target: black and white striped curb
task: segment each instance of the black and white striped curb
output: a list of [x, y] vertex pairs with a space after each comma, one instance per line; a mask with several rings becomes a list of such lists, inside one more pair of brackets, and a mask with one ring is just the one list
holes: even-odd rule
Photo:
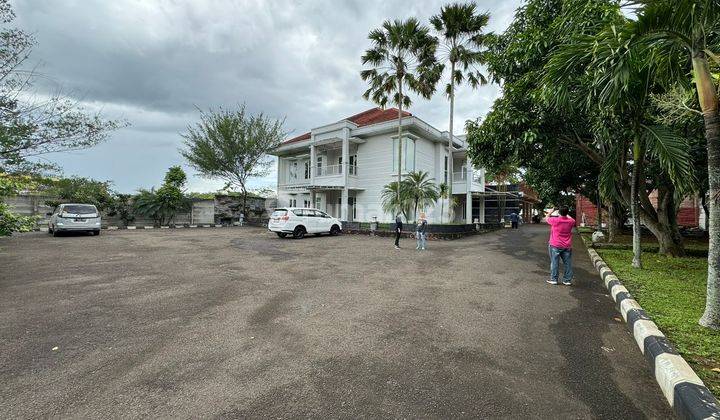
[[649, 363], [654, 374], [655, 378], [667, 400], [679, 417], [685, 419], [720, 419], [720, 403], [709, 390], [689, 365], [670, 344], [666, 337], [659, 329], [594, 249], [588, 247], [588, 252], [595, 268], [599, 271], [601, 277], [633, 335], [640, 349]]

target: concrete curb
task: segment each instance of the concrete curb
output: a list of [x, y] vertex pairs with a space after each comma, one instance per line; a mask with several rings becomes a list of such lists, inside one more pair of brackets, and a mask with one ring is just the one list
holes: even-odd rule
[[650, 365], [657, 382], [670, 405], [681, 419], [720, 419], [720, 403], [704, 384], [690, 366], [677, 352], [663, 334], [604, 261], [592, 247], [588, 246], [588, 252], [594, 267], [598, 270], [605, 285], [632, 333], [641, 351]]

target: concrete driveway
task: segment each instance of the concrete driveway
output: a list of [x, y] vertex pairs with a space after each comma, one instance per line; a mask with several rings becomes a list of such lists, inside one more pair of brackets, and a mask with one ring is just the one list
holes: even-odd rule
[[617, 315], [578, 241], [575, 250], [577, 287], [547, 286], [546, 228], [525, 225], [517, 231], [508, 230], [454, 241], [429, 242], [429, 251], [417, 252], [409, 239], [400, 252], [392, 248], [392, 239], [349, 236], [282, 240], [262, 229], [240, 228], [102, 232], [100, 237], [78, 236], [54, 238], [37, 233], [0, 240], [0, 417], [298, 417], [671, 418], [671, 413], [634, 342]]

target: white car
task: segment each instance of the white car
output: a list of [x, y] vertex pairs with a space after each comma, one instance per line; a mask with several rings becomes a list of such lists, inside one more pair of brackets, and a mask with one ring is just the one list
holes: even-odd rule
[[341, 221], [319, 210], [310, 208], [299, 208], [289, 207], [287, 208], [277, 208], [270, 217], [268, 224], [268, 229], [283, 238], [290, 234], [295, 238], [299, 239], [310, 233], [317, 234], [327, 233], [334, 236], [342, 233], [342, 226]]
[[94, 235], [99, 235], [101, 228], [101, 217], [99, 212], [95, 206], [90, 204], [61, 204], [51, 213], [47, 213], [50, 217], [48, 224], [48, 232], [56, 236], [63, 232], [75, 231], [90, 232]]

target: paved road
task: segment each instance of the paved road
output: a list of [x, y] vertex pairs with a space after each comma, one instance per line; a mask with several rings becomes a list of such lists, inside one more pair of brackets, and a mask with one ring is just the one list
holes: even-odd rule
[[33, 234], [0, 241], [0, 418], [41, 417], [324, 417], [645, 418], [673, 417], [633, 341], [597, 279], [581, 243], [576, 244], [577, 287], [547, 286], [546, 229], [524, 225], [520, 230], [495, 233], [454, 241], [429, 242], [430, 250], [417, 253], [406, 239], [407, 250], [393, 250], [389, 239], [351, 236], [280, 240], [260, 229], [247, 228], [133, 232], [105, 232], [99, 237], [51, 237]]

